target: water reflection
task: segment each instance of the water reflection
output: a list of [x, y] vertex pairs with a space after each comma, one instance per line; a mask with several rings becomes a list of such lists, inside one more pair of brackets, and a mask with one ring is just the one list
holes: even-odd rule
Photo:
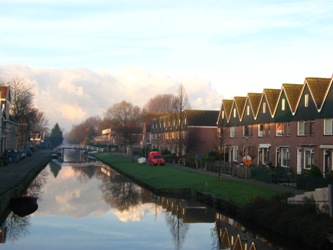
[[9, 213], [4, 223], [1, 223], [0, 240], [5, 243], [1, 246], [10, 249], [13, 244], [26, 249], [73, 249], [77, 248], [84, 249], [120, 249], [232, 249], [276, 249], [266, 239], [249, 231], [237, 221], [199, 203], [192, 201], [157, 196], [135, 184], [106, 165], [98, 164], [87, 167], [63, 167], [51, 162], [36, 178], [27, 190], [27, 194], [39, 197], [39, 209], [32, 215], [21, 218]]

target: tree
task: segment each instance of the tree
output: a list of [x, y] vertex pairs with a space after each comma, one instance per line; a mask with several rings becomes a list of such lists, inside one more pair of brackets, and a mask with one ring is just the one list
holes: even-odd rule
[[18, 124], [18, 137], [20, 146], [25, 146], [28, 139], [30, 130], [32, 125], [33, 116], [33, 94], [31, 84], [24, 79], [19, 77], [13, 77], [6, 83], [10, 86], [11, 96], [11, 102], [10, 113]]
[[61, 145], [63, 141], [63, 135], [62, 131], [59, 126], [57, 122], [53, 128], [52, 128], [50, 136], [50, 140], [52, 147], [55, 147]]
[[34, 97], [31, 84], [24, 79], [19, 77], [13, 77], [6, 83], [10, 87], [11, 95], [11, 102], [10, 113], [14, 119], [18, 124], [18, 132], [19, 146], [26, 147], [26, 143], [28, 142], [32, 132], [36, 134], [40, 134], [47, 131], [48, 122], [43, 112], [34, 107], [33, 102], [33, 97]]
[[186, 92], [186, 91], [182, 84], [180, 84], [178, 90], [177, 94], [174, 98], [172, 102], [173, 115], [173, 119], [178, 123], [177, 130], [178, 135], [177, 140], [178, 157], [179, 155], [180, 157], [185, 150], [183, 150], [184, 142], [184, 133], [186, 122], [186, 110], [190, 109], [190, 106]]
[[101, 128], [100, 130], [101, 124], [101, 118], [97, 116], [93, 116], [95, 117], [90, 117], [88, 118], [83, 122], [79, 124], [73, 126], [71, 130], [66, 136], [66, 137], [70, 143], [79, 144], [91, 144], [91, 142], [96, 135], [101, 133]]
[[121, 141], [125, 146], [128, 145], [132, 148], [133, 144], [136, 140], [139, 140], [138, 136], [142, 131], [143, 113], [140, 107], [132, 105], [131, 103], [125, 101], [115, 104], [108, 109], [105, 114], [105, 119], [110, 121], [112, 129], [116, 132], [118, 139], [119, 144], [119, 136]]
[[160, 94], [152, 98], [148, 101], [144, 108], [147, 112], [152, 113], [168, 113], [172, 112], [173, 108], [173, 103], [175, 96], [171, 94], [164, 94], [160, 95]]

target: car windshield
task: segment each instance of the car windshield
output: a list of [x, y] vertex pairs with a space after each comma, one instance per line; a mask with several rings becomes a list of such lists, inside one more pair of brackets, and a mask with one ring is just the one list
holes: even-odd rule
[[159, 155], [154, 155], [153, 158], [156, 159], [163, 158]]

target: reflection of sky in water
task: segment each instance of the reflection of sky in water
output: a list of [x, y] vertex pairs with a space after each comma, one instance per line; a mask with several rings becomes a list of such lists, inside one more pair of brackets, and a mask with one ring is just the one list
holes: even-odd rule
[[[101, 186], [105, 180], [105, 175], [100, 174], [90, 178], [85, 174], [70, 167], [62, 167], [55, 178], [49, 167], [43, 171], [47, 171], [47, 180], [40, 193], [39, 208], [30, 218], [30, 225], [27, 229], [29, 233], [13, 242], [9, 240], [4, 244], [0, 244], [0, 249], [175, 249], [174, 237], [170, 231], [171, 225], [167, 224], [166, 217], [171, 216], [169, 212], [150, 202], [142, 204], [123, 212], [111, 207], [103, 198]], [[215, 223], [195, 223], [190, 225], [180, 249], [211, 249], [212, 245], [211, 231]]]

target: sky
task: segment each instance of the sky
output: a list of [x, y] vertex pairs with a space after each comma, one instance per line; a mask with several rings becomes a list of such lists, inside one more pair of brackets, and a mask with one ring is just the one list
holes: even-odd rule
[[149, 99], [159, 94], [168, 94], [176, 92], [180, 84], [184, 86], [193, 109], [219, 110], [223, 99], [231, 99], [235, 96], [245, 96], [250, 92], [262, 92], [264, 88], [281, 88], [282, 83], [303, 83], [306, 77], [332, 77], [333, 71], [333, 1], [310, 0], [280, 1], [256, 0], [251, 1], [199, 0], [93, 0], [0, 0], [0, 76], [4, 82], [12, 77], [20, 77], [31, 83], [34, 88], [35, 105], [48, 117], [50, 129], [57, 123], [67, 132], [75, 125], [92, 116], [103, 117], [106, 110], [114, 104], [124, 100], [143, 108]]

